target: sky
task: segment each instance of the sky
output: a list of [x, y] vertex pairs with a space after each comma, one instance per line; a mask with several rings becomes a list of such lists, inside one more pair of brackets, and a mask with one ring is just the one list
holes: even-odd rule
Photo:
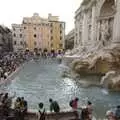
[[40, 16], [46, 18], [48, 17], [48, 13], [50, 13], [55, 16], [59, 16], [60, 20], [61, 21], [65, 21], [66, 25], [66, 33], [67, 33], [74, 28], [74, 18], [75, 12], [78, 8], [79, 7], [82, 0], [3, 0], [1, 1], [0, 12], [0, 24], [4, 25], [10, 28], [11, 28], [11, 24], [15, 23], [17, 24], [21, 24], [22, 22], [23, 17], [30, 17], [34, 14], [32, 13], [39, 13]]

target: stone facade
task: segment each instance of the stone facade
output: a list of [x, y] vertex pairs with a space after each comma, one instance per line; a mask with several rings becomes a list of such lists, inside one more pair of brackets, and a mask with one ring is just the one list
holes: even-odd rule
[[0, 26], [0, 53], [7, 52], [9, 52], [13, 51], [13, 47], [12, 42], [13, 41], [12, 36], [12, 31], [8, 28], [4, 26]]
[[21, 51], [25, 49], [25, 43], [24, 39], [23, 26], [19, 24], [12, 24], [12, 29], [13, 41], [13, 45], [14, 51]]
[[[59, 17], [57, 16], [53, 16], [50, 14], [49, 13], [48, 18], [44, 18], [40, 17], [38, 13], [34, 13], [33, 16], [29, 17], [24, 17], [22, 22], [23, 23], [19, 25], [13, 24], [13, 35], [15, 34], [18, 36], [12, 36], [14, 37], [14, 41], [18, 42], [18, 44], [14, 45], [16, 50], [19, 48], [20, 50], [22, 47], [24, 51], [24, 47], [32, 51], [34, 51], [36, 49], [43, 49], [41, 50], [48, 49], [46, 50], [51, 51], [52, 49], [56, 50], [63, 49], [64, 47], [65, 28], [65, 22], [59, 21]], [[25, 47], [24, 44], [21, 44], [22, 41], [24, 43], [25, 40]], [[16, 31], [14, 31], [14, 29], [16, 26]], [[22, 35], [21, 37], [19, 36]]]
[[82, 4], [81, 5], [77, 10], [75, 13], [75, 41], [74, 39], [75, 48], [78, 47], [83, 46], [90, 50], [90, 46], [92, 49], [95, 45], [97, 48], [101, 48], [107, 46], [108, 46], [112, 43], [119, 42], [120, 40], [120, 32], [119, 34], [120, 29], [119, 25], [120, 17], [120, 1], [118, 0], [83, 0]]
[[65, 47], [66, 51], [68, 49], [73, 49], [74, 47], [74, 29], [70, 31], [65, 37]]

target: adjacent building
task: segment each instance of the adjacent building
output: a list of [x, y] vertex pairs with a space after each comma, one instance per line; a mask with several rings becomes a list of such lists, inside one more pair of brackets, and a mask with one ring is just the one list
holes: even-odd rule
[[1, 26], [0, 24], [0, 54], [6, 52], [12, 52], [13, 50], [13, 46], [12, 41], [13, 43], [12, 35], [12, 31], [8, 28], [4, 26]]
[[75, 32], [74, 47], [82, 46], [91, 47], [100, 46], [100, 48], [105, 46], [109, 46], [112, 42], [119, 42], [120, 40], [120, 23], [119, 25], [120, 17], [120, 0], [83, 0], [83, 1], [80, 7], [76, 10], [75, 15]]
[[[14, 47], [15, 48], [20, 48], [14, 50], [26, 49], [26, 48], [32, 51], [34, 51], [34, 49], [43, 49], [41, 50], [47, 49], [49, 51], [53, 49], [56, 50], [62, 49], [64, 48], [64, 44], [65, 28], [65, 22], [63, 22], [59, 21], [59, 17], [57, 16], [53, 16], [50, 14], [49, 13], [48, 18], [41, 18], [38, 13], [34, 13], [32, 17], [24, 17], [21, 25], [17, 25], [13, 24], [12, 26], [13, 30], [13, 36], [15, 42], [20, 44], [18, 45], [16, 44], [17, 47]], [[14, 32], [14, 27], [16, 26], [17, 27]], [[18, 39], [15, 35], [14, 37], [15, 33], [18, 37]], [[15, 44], [13, 45], [15, 46]]]
[[41, 18], [37, 13], [33, 13], [35, 14], [31, 17], [24, 17], [23, 20], [22, 25], [24, 29], [23, 32], [25, 36], [24, 37], [26, 38], [24, 38], [26, 42], [26, 48], [27, 48], [32, 51], [36, 48], [41, 49], [45, 49], [45, 48], [49, 49], [50, 48], [49, 44], [50, 40], [50, 29], [49, 24], [47, 19]]
[[65, 37], [65, 47], [66, 51], [68, 49], [73, 49], [74, 47], [74, 40], [75, 32], [74, 31], [76, 30], [72, 29]]
[[64, 49], [64, 48], [65, 40], [64, 42], [65, 38], [65, 23], [64, 22], [60, 22], [59, 19], [59, 17], [57, 16], [53, 16], [50, 14], [49, 13], [48, 18], [50, 26], [50, 46], [52, 47], [49, 47], [56, 50], [60, 49]]
[[23, 26], [20, 24], [12, 24], [12, 28], [13, 42], [13, 47], [14, 51], [21, 51], [25, 49], [25, 44], [26, 44], [24, 40]]

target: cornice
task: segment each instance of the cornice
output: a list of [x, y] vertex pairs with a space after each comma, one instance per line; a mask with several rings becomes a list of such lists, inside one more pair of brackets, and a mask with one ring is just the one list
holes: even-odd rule
[[80, 5], [86, 5], [92, 0], [83, 0], [82, 4]]
[[92, 7], [96, 5], [97, 1], [98, 0], [84, 0], [81, 4], [81, 6], [77, 9], [75, 13], [75, 17], [77, 17], [81, 12], [85, 12], [85, 13], [89, 11]]

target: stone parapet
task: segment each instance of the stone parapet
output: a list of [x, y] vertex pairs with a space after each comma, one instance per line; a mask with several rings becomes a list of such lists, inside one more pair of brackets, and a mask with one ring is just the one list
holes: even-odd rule
[[[75, 119], [75, 115], [73, 111], [65, 111], [67, 112], [53, 113], [46, 113], [46, 120], [59, 120], [57, 119], [62, 120], [68, 120], [73, 119], [74, 120]], [[26, 116], [26, 119], [31, 120], [36, 120], [37, 118], [37, 114], [32, 112], [28, 112]]]

